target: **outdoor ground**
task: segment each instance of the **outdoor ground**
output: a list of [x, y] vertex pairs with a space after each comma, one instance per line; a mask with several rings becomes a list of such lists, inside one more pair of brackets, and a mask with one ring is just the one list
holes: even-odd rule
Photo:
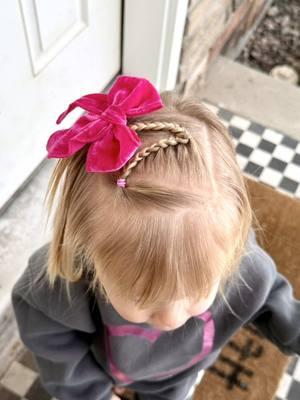
[[288, 65], [294, 68], [300, 76], [300, 0], [274, 0], [271, 6], [268, 10], [265, 16], [243, 49], [237, 60], [248, 65], [253, 68], [269, 73], [274, 66], [281, 65]]

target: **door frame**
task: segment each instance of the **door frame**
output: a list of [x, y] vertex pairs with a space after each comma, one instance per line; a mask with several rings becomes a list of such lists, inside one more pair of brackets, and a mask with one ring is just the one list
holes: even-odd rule
[[124, 0], [123, 29], [122, 60], [122, 74], [141, 76], [148, 78], [155, 85], [158, 90], [171, 90], [175, 88], [179, 66], [184, 30], [185, 26], [189, 0]]

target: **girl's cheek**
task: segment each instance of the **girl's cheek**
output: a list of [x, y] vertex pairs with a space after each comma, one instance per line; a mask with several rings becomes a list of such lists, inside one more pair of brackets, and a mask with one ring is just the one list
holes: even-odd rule
[[197, 303], [199, 304], [195, 304], [189, 309], [191, 316], [196, 316], [201, 314], [205, 312], [212, 304], [214, 299], [212, 298], [211, 298], [207, 300], [208, 301]]
[[132, 313], [123, 313], [122, 316], [125, 319], [130, 322], [137, 323], [144, 323], [146, 322], [148, 318], [146, 317], [142, 314], [142, 315], [138, 313], [134, 313], [130, 312]]
[[145, 312], [146, 311], [138, 310], [133, 308], [132, 305], [125, 306], [115, 305], [115, 306], [112, 304], [115, 309], [119, 314], [122, 318], [130, 322], [137, 323], [142, 323], [146, 322], [149, 317], [149, 313]]

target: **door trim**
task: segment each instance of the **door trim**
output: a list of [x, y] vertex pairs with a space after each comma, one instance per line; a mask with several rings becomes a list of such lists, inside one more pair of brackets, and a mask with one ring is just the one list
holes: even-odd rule
[[123, 31], [122, 68], [122, 74], [141, 76], [146, 77], [155, 85], [158, 90], [170, 90], [174, 89], [176, 84], [179, 65], [184, 30], [188, 7], [188, 0], [125, 0], [124, 8]]

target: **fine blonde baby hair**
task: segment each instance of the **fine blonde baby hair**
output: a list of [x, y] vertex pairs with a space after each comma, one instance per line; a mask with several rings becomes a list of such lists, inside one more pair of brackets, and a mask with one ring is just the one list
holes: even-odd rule
[[[257, 221], [250, 205], [248, 188], [237, 161], [233, 141], [228, 131], [217, 116], [195, 96], [182, 97], [175, 91], [165, 91], [160, 94], [165, 107], [142, 116], [128, 119], [127, 125], [138, 132], [143, 144], [121, 170], [108, 173], [87, 173], [85, 162], [87, 151], [86, 147], [71, 157], [57, 161], [49, 182], [44, 202], [47, 198], [48, 221], [54, 206], [54, 199], [58, 196], [53, 222], [52, 238], [50, 242], [46, 270], [49, 283], [52, 287], [57, 277], [62, 277], [67, 285], [88, 276], [91, 290], [99, 290], [105, 297], [105, 289], [101, 283], [101, 277], [106, 276], [119, 294], [143, 307], [184, 297], [199, 300], [208, 296], [215, 283], [220, 281], [219, 292], [224, 296], [225, 285], [238, 277], [241, 258], [247, 253], [246, 244], [250, 227]], [[126, 187], [120, 187], [115, 184], [119, 178], [126, 180]]]

